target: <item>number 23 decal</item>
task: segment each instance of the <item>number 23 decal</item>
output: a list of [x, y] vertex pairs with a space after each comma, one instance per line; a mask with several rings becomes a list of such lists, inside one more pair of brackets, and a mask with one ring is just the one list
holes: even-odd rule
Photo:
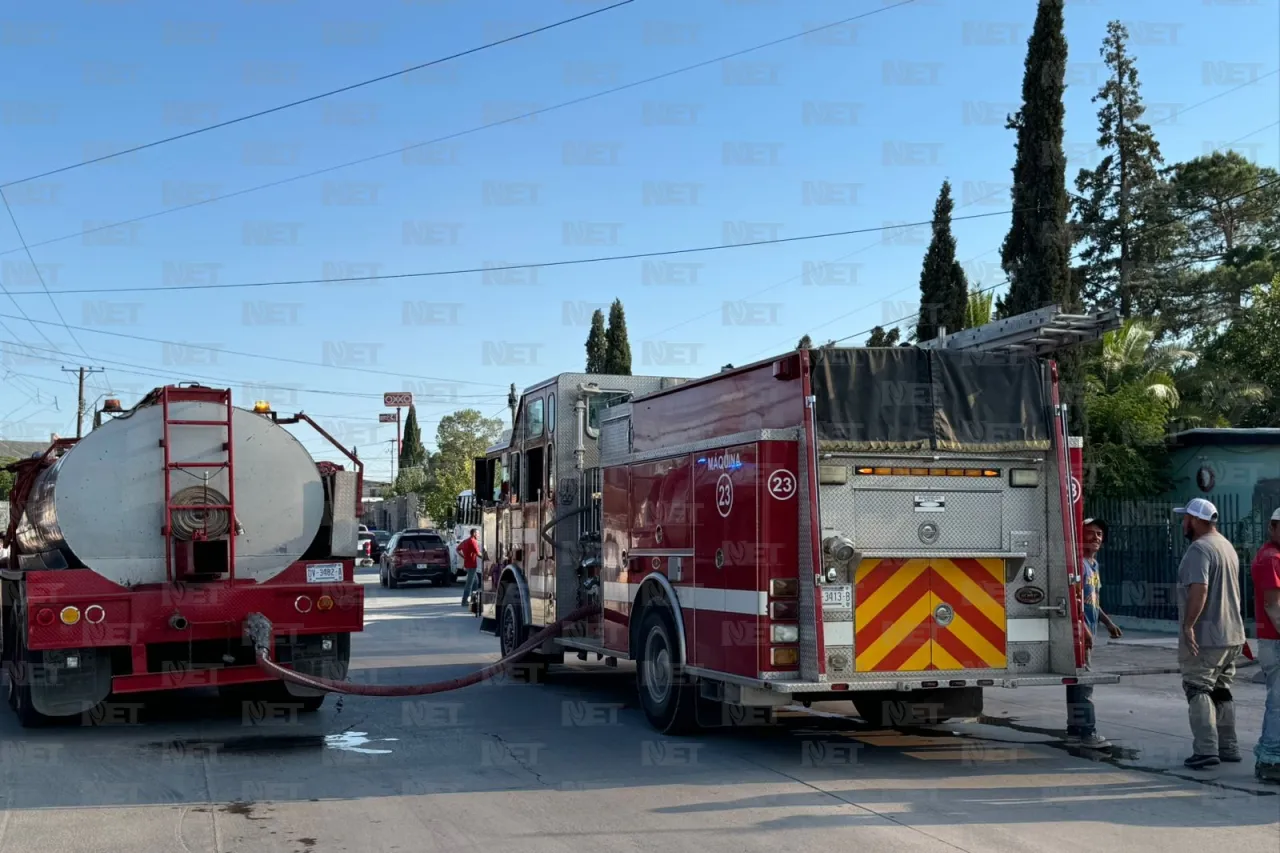
[[770, 473], [768, 481], [768, 489], [771, 495], [779, 500], [787, 500], [795, 494], [797, 489], [797, 484], [795, 476], [789, 470], [781, 469]]

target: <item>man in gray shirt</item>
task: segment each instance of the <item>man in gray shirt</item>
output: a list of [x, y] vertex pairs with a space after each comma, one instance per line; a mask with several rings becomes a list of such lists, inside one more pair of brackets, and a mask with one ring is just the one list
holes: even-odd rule
[[1178, 655], [1183, 687], [1189, 703], [1189, 715], [1193, 738], [1193, 754], [1184, 763], [1188, 768], [1203, 769], [1217, 765], [1222, 761], [1237, 762], [1241, 760], [1235, 728], [1233, 697], [1230, 690], [1235, 676], [1235, 661], [1246, 641], [1241, 608], [1239, 561], [1233, 545], [1217, 530], [1218, 512], [1213, 503], [1198, 497], [1174, 512], [1183, 516], [1183, 533], [1192, 542], [1179, 565], [1177, 593], [1181, 627]]

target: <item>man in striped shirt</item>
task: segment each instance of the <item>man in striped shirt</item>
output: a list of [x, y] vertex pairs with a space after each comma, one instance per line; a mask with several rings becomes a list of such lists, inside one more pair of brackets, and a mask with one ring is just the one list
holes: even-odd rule
[[[1112, 638], [1119, 638], [1124, 634], [1102, 609], [1100, 601], [1100, 579], [1096, 557], [1105, 539], [1106, 523], [1099, 519], [1085, 519], [1082, 547], [1083, 553], [1082, 570], [1084, 618], [1086, 630], [1086, 670], [1090, 665], [1094, 639], [1100, 622], [1106, 626]], [[1067, 745], [1100, 750], [1110, 749], [1112, 744], [1096, 733], [1096, 715], [1092, 699], [1093, 685], [1067, 685], [1068, 711]]]

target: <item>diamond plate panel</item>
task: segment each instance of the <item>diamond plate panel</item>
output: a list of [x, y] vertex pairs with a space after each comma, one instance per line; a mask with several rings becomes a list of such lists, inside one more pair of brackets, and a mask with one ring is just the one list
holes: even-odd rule
[[823, 623], [840, 622], [847, 622], [853, 619], [853, 610], [823, 610]]
[[854, 675], [854, 654], [852, 646], [827, 646], [826, 651], [826, 681], [846, 679]]
[[[1050, 644], [1042, 641], [1032, 643], [1008, 643], [1008, 673], [1013, 674], [1040, 674], [1050, 672]], [[1018, 652], [1026, 652], [1030, 657], [1026, 663], [1018, 663]]]
[[816, 569], [812, 547], [811, 527], [813, 520], [811, 514], [814, 506], [809, 477], [810, 456], [806, 445], [802, 444], [797, 457], [797, 470], [800, 535], [798, 539], [798, 547], [800, 666], [801, 677], [808, 681], [817, 681], [819, 677], [816, 594], [816, 587], [813, 581]]
[[356, 557], [358, 550], [358, 533], [360, 520], [356, 515], [356, 489], [357, 473], [353, 471], [340, 471], [333, 474], [331, 554], [336, 557]]

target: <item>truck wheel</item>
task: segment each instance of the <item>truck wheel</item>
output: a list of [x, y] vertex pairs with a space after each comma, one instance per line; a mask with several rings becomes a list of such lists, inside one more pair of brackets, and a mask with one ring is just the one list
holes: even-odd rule
[[380, 567], [379, 572], [379, 582], [381, 587], [386, 588], [388, 587], [387, 573], [385, 567]]
[[387, 580], [387, 586], [391, 589], [399, 589], [400, 583], [395, 576], [392, 570], [388, 569]]
[[647, 604], [641, 616], [637, 662], [637, 688], [643, 709], [651, 725], [660, 733], [675, 735], [686, 734], [697, 730], [697, 688], [683, 674], [674, 620], [671, 610], [663, 599]]
[[44, 724], [48, 719], [34, 708], [30, 679], [33, 667], [26, 645], [24, 633], [21, 629], [26, 620], [14, 620], [16, 624], [13, 660], [6, 663], [6, 674], [8, 685], [8, 703], [15, 713], [21, 728], [35, 728]]
[[[503, 589], [501, 603], [499, 609], [499, 632], [501, 657], [506, 658], [529, 639], [529, 631], [524, 622], [518, 589], [514, 583], [509, 583]], [[513, 665], [511, 672], [513, 678], [520, 681], [539, 681], [545, 676], [547, 661], [536, 653], [530, 653]]]

